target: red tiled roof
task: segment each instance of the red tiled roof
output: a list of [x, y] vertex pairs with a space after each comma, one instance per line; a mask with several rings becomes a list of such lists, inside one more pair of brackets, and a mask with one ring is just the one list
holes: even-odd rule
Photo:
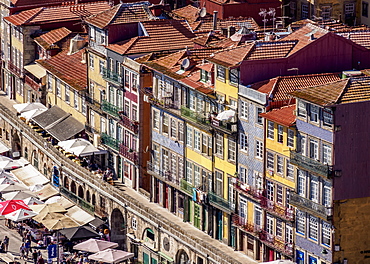
[[185, 19], [190, 23], [195, 21], [198, 19], [200, 11], [200, 9], [191, 5], [187, 5], [187, 6], [181, 8], [175, 9], [172, 12], [175, 16], [181, 18], [181, 19]]
[[104, 28], [109, 25], [110, 25], [139, 22], [146, 21], [154, 19], [154, 17], [148, 7], [151, 4], [148, 2], [139, 2], [135, 3], [122, 3], [88, 18], [85, 21], [100, 28]]
[[55, 29], [43, 34], [39, 37], [35, 38], [35, 41], [45, 48], [46, 49], [53, 48], [53, 45], [60, 41], [69, 35], [69, 34], [73, 32], [64, 27], [56, 29]]
[[54, 56], [49, 59], [35, 61], [42, 66], [48, 71], [62, 80], [72, 87], [77, 90], [84, 90], [87, 86], [87, 64], [81, 63], [82, 59], [82, 56], [86, 49], [82, 49], [77, 52], [71, 55], [67, 55], [68, 51], [65, 50]]
[[198, 67], [196, 68], [202, 69], [208, 72], [209, 72], [213, 71], [214, 65], [213, 63], [204, 63], [196, 66]]
[[193, 43], [191, 39], [195, 36], [194, 35], [187, 26], [186, 22], [177, 20], [157, 20], [153, 21], [141, 22], [149, 36], [145, 36], [135, 37], [131, 39], [109, 45], [107, 48], [120, 54], [136, 54], [153, 52], [177, 50], [183, 49], [186, 47], [192, 47]]
[[349, 39], [357, 44], [362, 46], [368, 49], [370, 49], [370, 30], [366, 30], [368, 31], [351, 31], [347, 32], [335, 33], [345, 38]]
[[50, 23], [71, 21], [76, 20], [81, 20], [81, 18], [85, 18], [95, 14], [111, 7], [107, 2], [95, 2], [91, 3], [65, 6], [44, 7], [23, 11], [17, 14], [12, 15], [4, 18], [4, 19], [17, 26], [24, 25], [30, 25]]
[[228, 67], [236, 66], [244, 60], [245, 60], [252, 50], [254, 46], [254, 44], [248, 44], [241, 46], [222, 50], [211, 55], [208, 59], [210, 61], [223, 66]]
[[294, 113], [295, 107], [295, 103], [291, 105], [286, 106], [276, 109], [274, 109], [269, 112], [265, 113], [261, 113], [260, 116], [272, 121], [273, 121], [284, 126], [290, 127], [293, 126], [296, 120], [296, 117]]
[[212, 46], [217, 45], [218, 47], [218, 42], [225, 39], [225, 38], [223, 35], [216, 32], [210, 31], [209, 33], [203, 34], [193, 39], [194, 43], [205, 47], [208, 46]]
[[[251, 30], [257, 30], [260, 28], [253, 18], [249, 18], [241, 17], [240, 18], [236, 18], [220, 19], [217, 20], [217, 30], [219, 30], [223, 28], [227, 29], [230, 25], [231, 26], [235, 27], [236, 31], [240, 29], [243, 26]], [[192, 26], [193, 30], [207, 32], [213, 30], [213, 18], [209, 18], [205, 17], [207, 18], [203, 18], [198, 22], [194, 22]]]
[[272, 101], [278, 101], [287, 100], [290, 98], [289, 93], [293, 92], [293, 91], [308, 87], [329, 83], [340, 80], [339, 74], [335, 73], [324, 73], [322, 74], [299, 75], [295, 76], [281, 76], [268, 80], [256, 83], [251, 85], [251, 88], [258, 90], [260, 92], [273, 95]]

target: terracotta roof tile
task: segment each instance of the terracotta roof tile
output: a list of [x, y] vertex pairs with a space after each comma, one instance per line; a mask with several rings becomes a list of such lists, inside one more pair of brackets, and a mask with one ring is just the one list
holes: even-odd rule
[[[52, 47], [58, 42], [67, 37], [72, 31], [64, 27], [61, 28], [55, 29], [43, 34], [39, 37], [35, 38], [35, 41], [45, 48], [46, 49], [54, 48]], [[56, 47], [58, 47], [57, 44]]]
[[35, 61], [42, 66], [48, 71], [62, 80], [72, 87], [77, 90], [82, 90], [86, 88], [87, 84], [87, 65], [82, 63], [81, 62], [83, 53], [85, 52], [85, 49], [82, 49], [77, 52], [71, 55], [67, 55], [68, 51], [65, 50], [54, 56], [49, 59]]
[[283, 58], [288, 56], [296, 45], [298, 41], [286, 41], [285, 39], [281, 41], [269, 42], [256, 42], [252, 51], [248, 57], [246, 58], [249, 60], [259, 60], [270, 59]]
[[77, 20], [81, 20], [81, 18], [85, 18], [95, 14], [111, 7], [107, 2], [96, 2], [92, 3], [65, 6], [45, 7], [28, 10], [3, 18], [16, 26], [25, 25], [30, 25], [52, 23], [59, 22], [63, 22]]
[[185, 19], [190, 23], [194, 22], [195, 21], [199, 18], [200, 9], [191, 5], [187, 5], [187, 6], [181, 8], [175, 9], [172, 12], [172, 14], [181, 19]]
[[[256, 30], [260, 29], [260, 28], [253, 18], [249, 18], [241, 17], [240, 18], [218, 19], [217, 22], [217, 30], [219, 30], [223, 28], [228, 28], [229, 26], [233, 26], [238, 30], [243, 26], [251, 30]], [[199, 23], [195, 22], [192, 26], [193, 30], [207, 32], [213, 30], [213, 19], [210, 17], [205, 17], [207, 18], [202, 18], [199, 22]]]
[[218, 47], [218, 42], [225, 39], [225, 37], [221, 34], [216, 32], [210, 31], [209, 33], [203, 34], [194, 38], [193, 41], [197, 44], [205, 47], [208, 46], [213, 46], [217, 45]]
[[142, 36], [109, 45], [108, 48], [120, 54], [136, 54], [153, 52], [177, 50], [183, 49], [186, 47], [191, 47], [194, 45], [191, 39], [195, 36], [188, 27], [186, 22], [177, 20], [157, 20], [153, 21], [141, 22], [149, 36]]
[[295, 107], [295, 103], [291, 105], [282, 107], [277, 109], [273, 109], [272, 111], [265, 113], [261, 113], [260, 116], [272, 121], [273, 121], [284, 126], [290, 127], [293, 126], [296, 120], [296, 117], [294, 113]]
[[230, 67], [235, 66], [242, 62], [244, 60], [245, 60], [252, 50], [254, 46], [254, 44], [248, 44], [246, 45], [245, 45], [233, 48], [226, 49], [212, 54], [208, 60], [217, 64], [219, 64], [226, 67]]
[[339, 35], [345, 38], [349, 39], [357, 44], [362, 46], [368, 49], [370, 49], [370, 30], [366, 30], [368, 31], [353, 31], [337, 33]]
[[109, 25], [113, 25], [120, 24], [146, 21], [150, 20], [155, 19], [148, 7], [150, 3], [146, 1], [142, 2], [132, 3], [122, 3], [88, 18], [85, 21], [96, 26], [100, 28], [104, 28]]

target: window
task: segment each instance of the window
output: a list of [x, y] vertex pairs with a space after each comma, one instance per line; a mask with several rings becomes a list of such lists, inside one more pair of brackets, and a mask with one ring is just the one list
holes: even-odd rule
[[362, 2], [362, 16], [367, 17], [368, 17], [368, 8], [369, 4], [366, 2]]
[[276, 189], [277, 191], [276, 202], [282, 205], [283, 203], [283, 187], [281, 185], [277, 185]]
[[346, 19], [351, 18], [355, 15], [355, 3], [347, 3], [344, 5], [344, 9], [345, 17]]
[[298, 116], [302, 117], [306, 117], [307, 113], [307, 109], [306, 104], [305, 102], [299, 100], [298, 103]]
[[263, 227], [262, 226], [262, 212], [261, 208], [257, 207], [255, 207], [254, 216], [254, 224], [259, 228]]
[[172, 119], [171, 120], [171, 137], [176, 138], [177, 134], [177, 124], [176, 120]]
[[319, 110], [318, 106], [312, 105], [310, 105], [310, 121], [314, 122], [318, 122], [318, 116]]
[[132, 89], [133, 91], [137, 91], [138, 87], [138, 75], [136, 74], [132, 74]]
[[322, 149], [322, 162], [325, 164], [331, 165], [332, 161], [331, 162], [332, 150], [330, 145], [323, 144]]
[[193, 143], [193, 131], [191, 127], [187, 127], [187, 146], [192, 147]]
[[296, 210], [296, 231], [299, 233], [304, 235], [305, 233], [305, 229], [306, 217], [305, 212], [299, 211], [301, 210]]
[[192, 163], [191, 163], [188, 161], [186, 161], [186, 181], [191, 184], [193, 183], [192, 174], [193, 174], [192, 171], [193, 166]]
[[283, 126], [279, 125], [278, 126], [278, 136], [277, 140], [279, 143], [283, 143]]
[[321, 16], [323, 20], [327, 20], [331, 18], [331, 13], [332, 7], [330, 6], [321, 6]]
[[270, 181], [266, 181], [267, 191], [267, 199], [271, 200], [272, 202], [274, 199], [274, 183]]
[[132, 115], [131, 119], [134, 121], [137, 121], [137, 106], [133, 104], [132, 107]]
[[178, 140], [181, 142], [185, 141], [184, 140], [184, 127], [183, 123], [178, 123]]
[[169, 117], [167, 115], [163, 115], [162, 129], [162, 133], [168, 134], [169, 130]]
[[200, 142], [201, 139], [200, 138], [201, 133], [197, 130], [194, 130], [194, 149], [198, 151], [202, 150], [201, 149]]
[[86, 115], [87, 111], [87, 109], [85, 99], [84, 97], [81, 97], [81, 111], [83, 115]]
[[89, 65], [92, 70], [94, 69], [94, 56], [90, 54], [89, 57]]
[[241, 132], [240, 135], [240, 149], [243, 151], [248, 151], [248, 138], [246, 134], [243, 133], [245, 132]]
[[243, 118], [247, 119], [248, 117], [248, 103], [245, 101], [241, 101], [241, 105], [240, 114], [241, 118]]
[[309, 8], [307, 4], [302, 4], [301, 13], [301, 18], [303, 19], [307, 19], [308, 17], [308, 12]]
[[323, 205], [326, 207], [330, 207], [331, 205], [331, 188], [327, 186], [324, 186], [323, 193]]
[[331, 109], [323, 109], [323, 125], [326, 126], [331, 126], [333, 123], [333, 113]]
[[103, 74], [104, 68], [105, 65], [103, 60], [99, 60], [99, 73], [102, 74]]
[[309, 238], [316, 240], [317, 240], [318, 236], [318, 218], [311, 215], [309, 217], [309, 235], [308, 233]]
[[274, 220], [272, 216], [268, 215], [267, 214], [266, 221], [266, 232], [272, 235], [273, 235], [273, 221], [274, 223], [273, 219]]
[[67, 85], [65, 85], [65, 99], [66, 103], [70, 103], [70, 87]]
[[318, 141], [313, 139], [311, 139], [309, 140], [310, 144], [309, 146], [310, 148], [310, 152], [309, 154], [311, 159], [318, 160]]
[[223, 155], [223, 135], [219, 134], [216, 134], [216, 154], [221, 155]]
[[200, 178], [200, 167], [195, 165], [193, 165], [194, 173], [194, 185], [195, 187], [199, 187], [201, 185]]
[[100, 42], [103, 46], [105, 43], [105, 37], [104, 33], [100, 33], [102, 34], [99, 36], [101, 36], [100, 41]]
[[239, 72], [237, 68], [233, 68], [235, 69], [230, 69], [229, 72], [229, 78], [230, 82], [234, 84], [238, 84], [239, 82]]
[[260, 107], [256, 107], [256, 116], [257, 114], [256, 119], [257, 124], [262, 125], [263, 123], [263, 119], [260, 115], [262, 112], [263, 114], [263, 109]]
[[268, 121], [267, 135], [267, 139], [268, 138], [273, 140], [274, 138], [274, 123], [272, 121]]
[[124, 83], [126, 88], [129, 88], [130, 82], [130, 72], [127, 70], [125, 70]]
[[61, 86], [60, 79], [56, 79], [56, 92], [58, 97], [61, 97]]
[[157, 111], [153, 111], [153, 128], [158, 129], [159, 129], [159, 112]]
[[328, 223], [324, 221], [322, 221], [322, 244], [324, 244], [330, 246], [331, 242], [331, 225]]
[[303, 156], [304, 156], [308, 155], [306, 153], [306, 136], [302, 135], [300, 137], [300, 151]]
[[284, 160], [282, 156], [277, 155], [277, 167], [276, 169], [277, 173], [282, 174], [283, 174]]
[[201, 81], [206, 82], [209, 80], [209, 74], [206, 70], [202, 69], [201, 70]]
[[74, 107], [78, 110], [79, 109], [78, 98], [78, 93], [76, 90], [74, 93]]
[[241, 182], [245, 184], [246, 182], [247, 184], [247, 169], [243, 167], [240, 167], [240, 171], [239, 178]]
[[316, 178], [311, 176], [310, 185], [310, 200], [314, 202], [318, 203], [318, 188], [319, 184]]
[[217, 78], [223, 79], [224, 81], [225, 77], [225, 68], [221, 66], [218, 65], [217, 68]]
[[267, 168], [273, 170], [274, 170], [274, 154], [270, 152], [267, 152]]
[[293, 180], [294, 176], [294, 166], [287, 160], [286, 172], [286, 176], [289, 178], [292, 178]]
[[217, 195], [222, 196], [223, 196], [223, 173], [219, 171], [217, 171], [215, 172], [216, 178], [216, 190], [215, 190]]
[[281, 219], [277, 218], [276, 221], [276, 236], [280, 237], [280, 239], [283, 235], [283, 223]]
[[256, 140], [256, 157], [262, 159], [263, 157], [263, 142], [259, 140]]
[[287, 146], [290, 147], [294, 147], [294, 131], [290, 129], [288, 129], [287, 142]]
[[305, 197], [306, 178], [305, 171], [302, 170], [298, 170], [298, 176], [297, 189], [297, 193], [301, 196]]
[[229, 160], [234, 161], [236, 160], [236, 143], [234, 139], [229, 138], [228, 143], [228, 158]]
[[285, 230], [285, 239], [286, 243], [291, 244], [293, 244], [293, 227], [289, 225], [286, 225]]

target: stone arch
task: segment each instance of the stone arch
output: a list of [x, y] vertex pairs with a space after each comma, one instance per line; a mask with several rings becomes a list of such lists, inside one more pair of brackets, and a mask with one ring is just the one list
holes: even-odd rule
[[178, 251], [176, 255], [176, 264], [187, 264], [189, 260], [189, 257], [185, 250], [182, 249], [178, 250]]
[[78, 188], [78, 196], [83, 199], [84, 199], [84, 194], [83, 187], [80, 185]]
[[64, 179], [64, 185], [63, 183], [64, 189], [65, 187], [68, 191], [69, 189], [69, 180], [67, 176], [65, 176]]
[[46, 176], [48, 176], [48, 168], [46, 163], [44, 163], [43, 168], [43, 174]]
[[142, 235], [142, 239], [147, 242], [151, 241], [154, 242], [155, 242], [155, 235], [154, 231], [150, 228], [146, 228], [143, 233]]
[[39, 159], [38, 155], [39, 156], [37, 152], [37, 150], [34, 150], [32, 153], [32, 162], [33, 166], [35, 166], [38, 170], [39, 168]]
[[96, 198], [95, 194], [92, 194], [92, 204], [95, 205], [96, 205]]
[[25, 159], [27, 159], [28, 161], [29, 156], [28, 149], [26, 146], [24, 149], [24, 155]]
[[86, 192], [86, 199], [85, 200], [89, 203], [90, 203], [91, 197], [90, 192], [88, 189]]
[[11, 144], [13, 153], [16, 152], [21, 152], [21, 143], [20, 138], [17, 132], [15, 130], [12, 136], [12, 142]]
[[75, 194], [76, 194], [76, 187], [77, 189], [75, 181], [72, 181], [71, 183], [71, 187], [70, 191]]
[[111, 221], [111, 241], [115, 242], [119, 244], [119, 248], [126, 250], [125, 245], [127, 244], [125, 243], [126, 237], [126, 228], [125, 224], [126, 222], [122, 213], [118, 208], [115, 208], [112, 212], [110, 217]]

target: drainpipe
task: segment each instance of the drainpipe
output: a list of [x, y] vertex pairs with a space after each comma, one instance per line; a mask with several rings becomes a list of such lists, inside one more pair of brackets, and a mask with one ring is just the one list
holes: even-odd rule
[[217, 30], [217, 19], [218, 11], [214, 11], [213, 14], [213, 29], [214, 31]]

